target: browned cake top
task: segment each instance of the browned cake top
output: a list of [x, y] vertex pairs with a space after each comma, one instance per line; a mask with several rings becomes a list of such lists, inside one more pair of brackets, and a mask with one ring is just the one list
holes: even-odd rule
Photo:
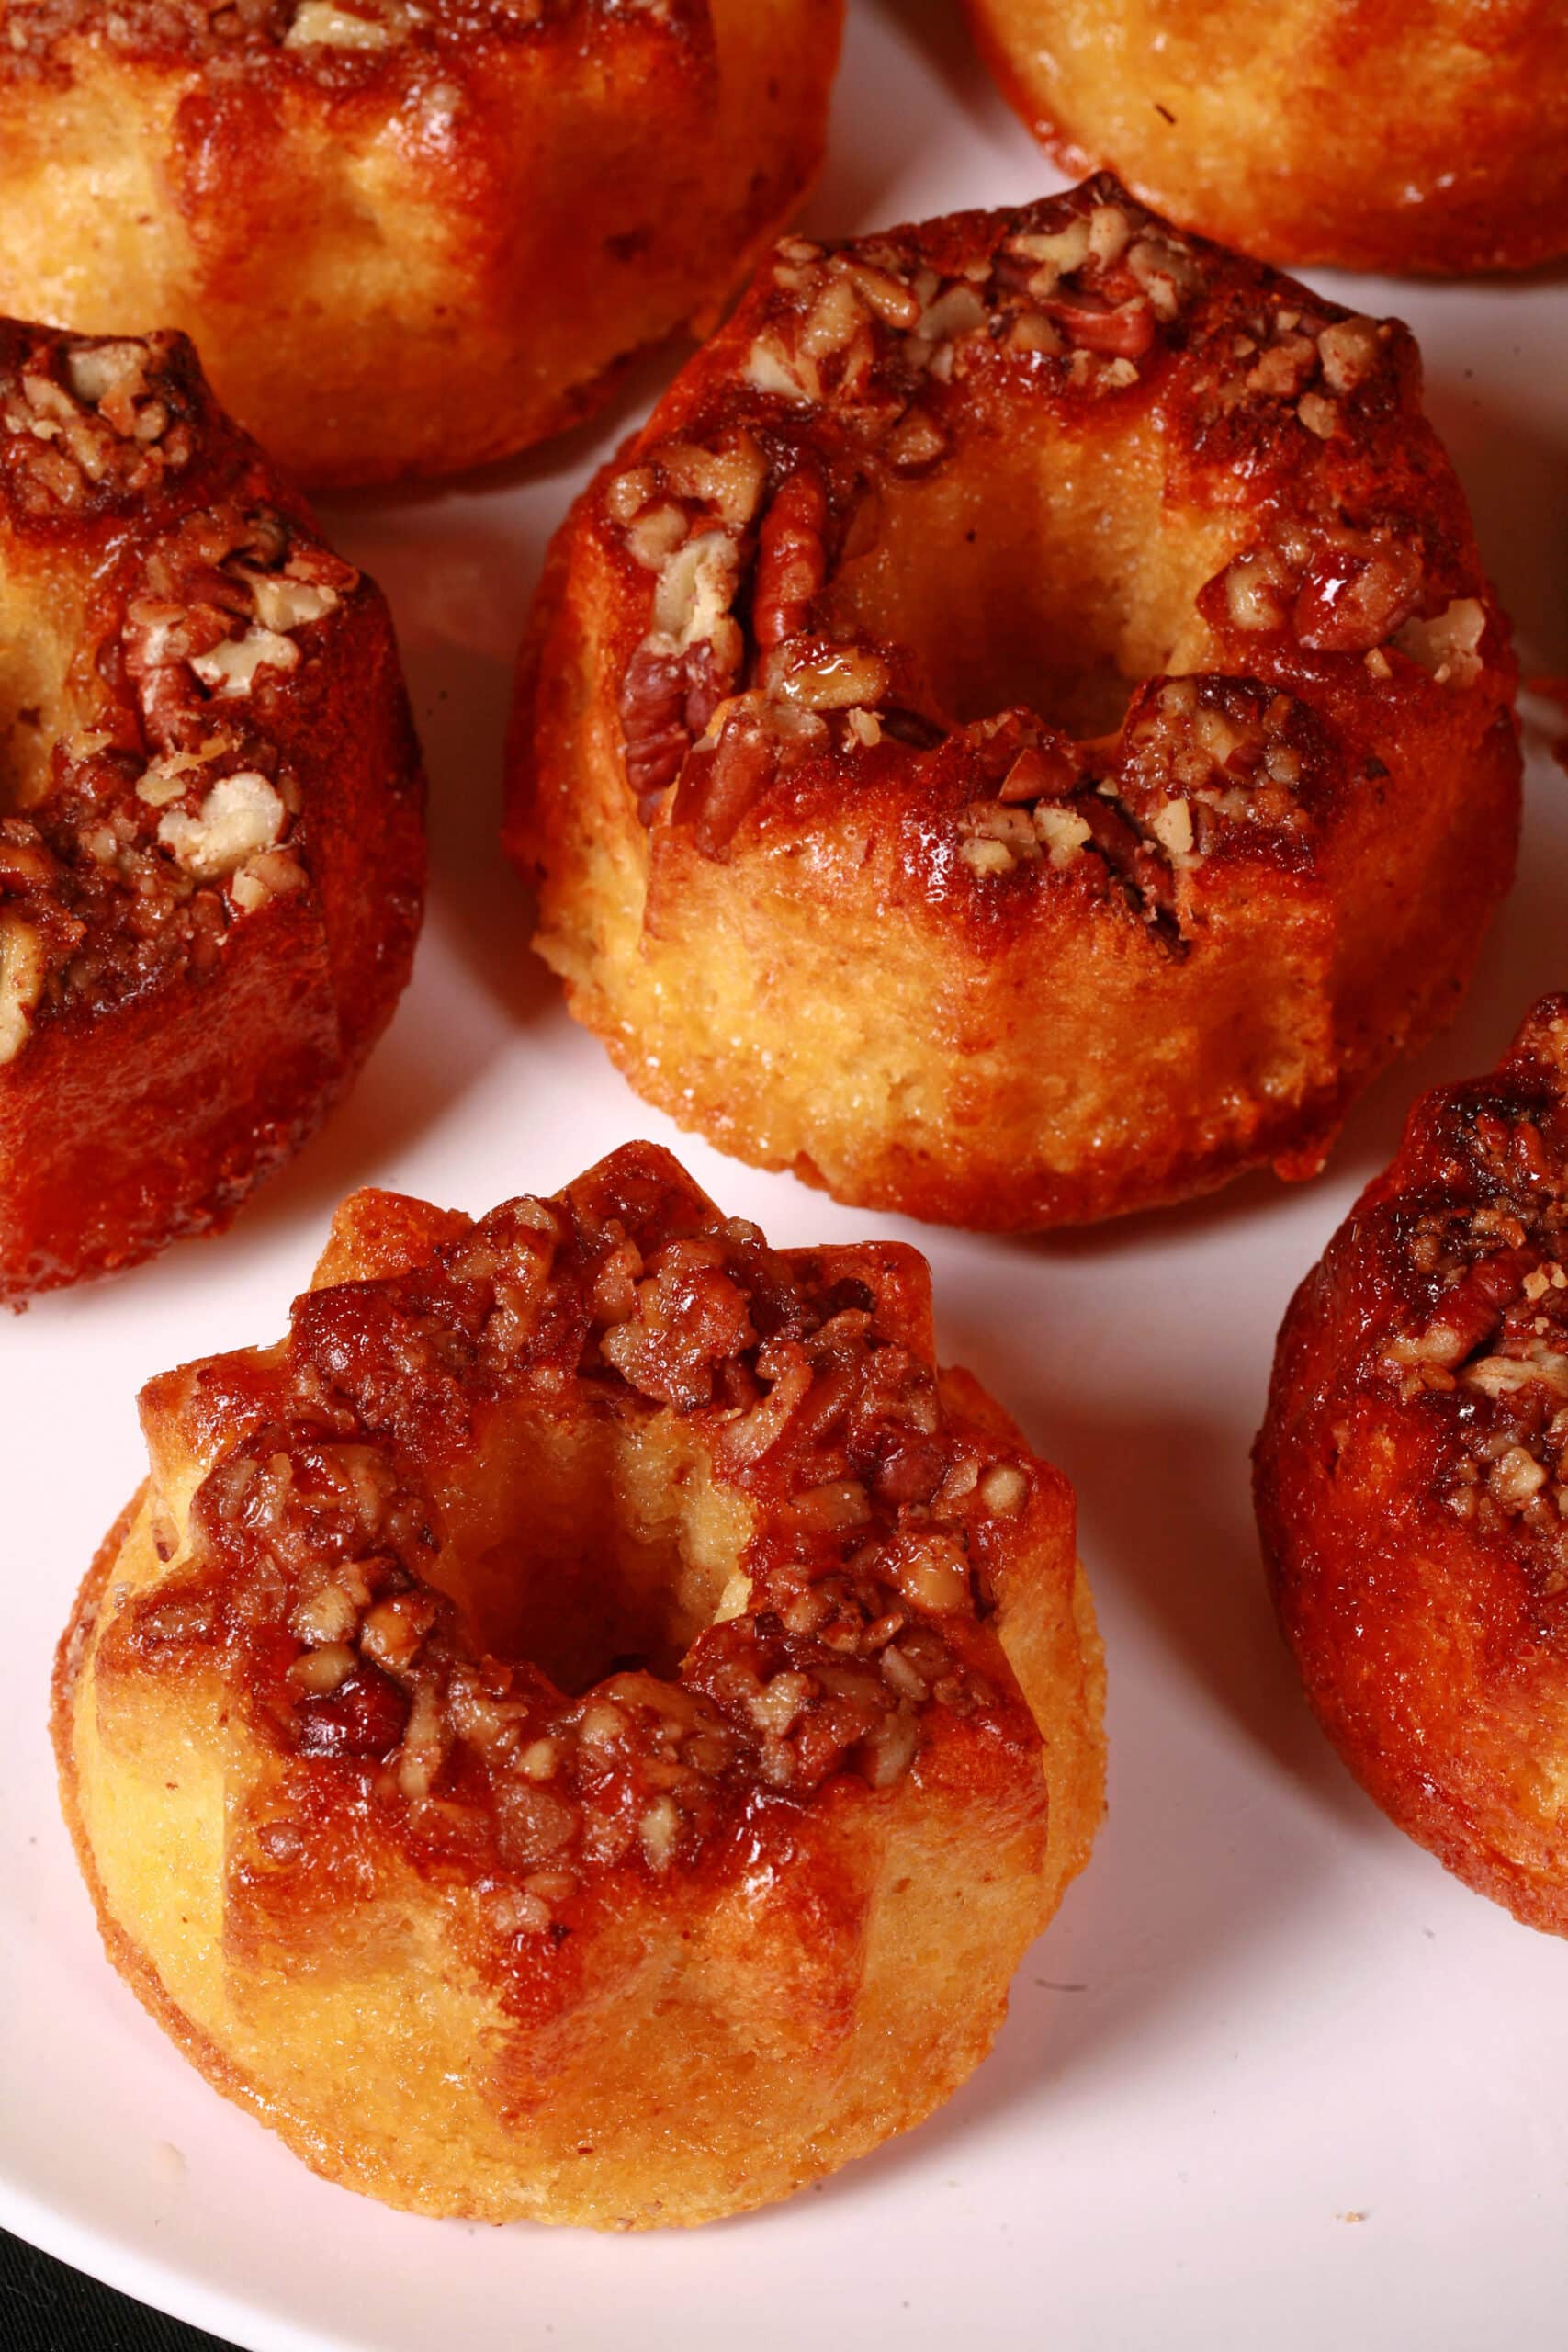
[[26, 661], [0, 719], [0, 1067], [19, 1053], [39, 1023], [119, 1002], [163, 980], [211, 968], [231, 925], [303, 885], [299, 848], [302, 789], [290, 745], [299, 707], [340, 616], [372, 592], [317, 539], [303, 508], [215, 406], [184, 337], [109, 340], [70, 335], [0, 322], [0, 546], [10, 548], [11, 634]]
[[[624, 1887], [786, 1848], [801, 1807], [894, 1788], [938, 1749], [950, 1779], [1020, 1769], [1038, 1802], [1038, 1736], [988, 1625], [1010, 1555], [1037, 1501], [1062, 1511], [1062, 1483], [1012, 1444], [945, 1411], [931, 1359], [924, 1262], [899, 1247], [774, 1252], [751, 1225], [721, 1216], [663, 1152], [631, 1145], [553, 1200], [514, 1200], [480, 1220], [442, 1219], [447, 1237], [411, 1272], [314, 1290], [296, 1304], [289, 1340], [270, 1354], [220, 1357], [184, 1376], [186, 1429], [211, 1469], [195, 1498], [190, 1558], [115, 1623], [109, 1655], [136, 1669], [180, 1674], [215, 1660], [276, 1761], [277, 1783], [261, 1812], [257, 1864], [309, 1903], [324, 1851], [364, 1848], [367, 1824], [422, 1873], [491, 1874], [497, 1950], [565, 1927]], [[738, 1613], [712, 1616], [678, 1658], [622, 1657], [569, 1692], [529, 1657], [486, 1653], [433, 1498], [522, 1418], [552, 1445], [612, 1416], [633, 1433], [671, 1426], [753, 1514]]]
[[[1497, 1538], [1541, 1602], [1568, 1591], [1568, 998], [1554, 997], [1536, 1006], [1507, 1056], [1489, 1077], [1429, 1095], [1414, 1114], [1398, 1159], [1360, 1204], [1354, 1231], [1359, 1316], [1346, 1385], [1398, 1400], [1413, 1428], [1411, 1460], [1423, 1467], [1422, 1493], [1483, 1538]], [[1568, 1634], [1568, 1608], [1546, 1611], [1559, 1636]]]
[[[688, 370], [591, 498], [586, 518], [626, 611], [618, 692], [627, 775], [650, 826], [690, 826], [699, 848], [722, 859], [741, 825], [792, 821], [843, 800], [920, 812], [910, 850], [936, 892], [1022, 903], [1052, 890], [1110, 895], [1179, 950], [1191, 877], [1205, 865], [1248, 856], [1299, 866], [1335, 811], [1386, 773], [1369, 744], [1387, 699], [1458, 693], [1506, 657], [1452, 472], [1418, 410], [1419, 363], [1405, 328], [1352, 315], [1270, 271], [1170, 230], [1104, 175], [1070, 193], [1010, 212], [968, 213], [835, 248], [787, 238], [726, 332]], [[1147, 678], [1116, 732], [1087, 736], [1017, 704], [967, 717], [939, 707], [913, 649], [861, 626], [839, 589], [862, 553], [868, 499], [887, 513], [947, 470], [986, 468], [968, 540], [1006, 532], [1006, 451], [1016, 446], [1018, 485], [1050, 446], [1125, 447], [1129, 499], [1152, 461], [1160, 472], [1148, 527], [1176, 536], [1231, 519], [1241, 547], [1195, 594], [1215, 660], [1197, 675]]]
[[[1390, 1702], [1427, 1688], [1436, 1714], [1461, 1716], [1472, 1675], [1527, 1678], [1568, 1643], [1568, 997], [1549, 997], [1535, 1007], [1506, 1056], [1488, 1077], [1436, 1090], [1416, 1105], [1392, 1166], [1370, 1186], [1299, 1292], [1282, 1329], [1269, 1419], [1259, 1442], [1260, 1503], [1288, 1571], [1296, 1618], [1326, 1621]], [[1297, 1557], [1342, 1561], [1338, 1573], [1298, 1573]]]
[[689, 43], [707, 31], [706, 0], [124, 0], [110, 9], [93, 0], [7, 0], [0, 8], [0, 76], [56, 78], [69, 74], [73, 58], [87, 42], [111, 57], [175, 68], [206, 66], [214, 78], [231, 74], [313, 80], [348, 92], [443, 56], [457, 60], [476, 42], [536, 42], [547, 38], [607, 49], [635, 28]]

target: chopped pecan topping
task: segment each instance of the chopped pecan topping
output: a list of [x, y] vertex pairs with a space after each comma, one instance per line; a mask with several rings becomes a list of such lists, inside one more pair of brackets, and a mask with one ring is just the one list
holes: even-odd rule
[[[1386, 428], [1410, 365], [1403, 329], [1347, 314], [1280, 277], [1176, 233], [1105, 176], [1040, 206], [897, 232], [840, 249], [787, 237], [740, 315], [740, 362], [671, 440], [651, 429], [604, 484], [596, 525], [624, 553], [644, 629], [620, 676], [626, 778], [650, 830], [685, 829], [704, 855], [724, 859], [781, 782], [824, 760], [847, 786], [893, 770], [942, 797], [942, 869], [998, 907], [1005, 892], [1095, 885], [1179, 950], [1203, 866], [1215, 855], [1309, 858], [1336, 765], [1330, 734], [1301, 700], [1332, 661], [1354, 662], [1356, 688], [1395, 676], [1404, 656], [1461, 689], [1481, 676], [1488, 606], [1457, 590], [1467, 576], [1439, 523], [1404, 503], [1398, 472], [1376, 458], [1378, 503], [1354, 508], [1334, 442]], [[977, 448], [991, 453], [1022, 406], [1069, 438], [1131, 435], [1134, 465], [1159, 459], [1167, 505], [1183, 505], [1189, 472], [1213, 476], [1194, 509], [1256, 515], [1255, 534], [1195, 592], [1196, 649], [1164, 619], [1194, 674], [1138, 683], [1120, 735], [1075, 744], [1040, 715], [1012, 707], [976, 723], [942, 676], [942, 650], [883, 641], [856, 608], [898, 505]], [[1374, 781], [1387, 767], [1340, 749], [1340, 779]], [[967, 514], [963, 489], [922, 510], [936, 518]]]
[[307, 661], [358, 577], [281, 512], [223, 494], [209, 504], [210, 474], [234, 481], [186, 347], [175, 338], [105, 340], [17, 330], [12, 347], [0, 346], [0, 473], [19, 530], [89, 533], [134, 501], [139, 527], [112, 540], [113, 562], [102, 567], [96, 661], [77, 665], [91, 684], [64, 725], [47, 706], [39, 715], [39, 755], [18, 786], [0, 786], [0, 1058], [11, 1060], [59, 1006], [118, 1002], [163, 977], [213, 968], [231, 926], [305, 887], [308, 873], [293, 836], [300, 794], [270, 727], [271, 693]]
[[1277, 855], [1305, 844], [1332, 760], [1323, 731], [1303, 703], [1249, 680], [1202, 675], [1150, 682], [1135, 699], [1122, 733], [1111, 745], [1075, 746], [1020, 711], [970, 730], [981, 766], [1004, 767], [995, 799], [970, 803], [958, 812], [959, 855], [975, 876], [996, 882], [1025, 873], [1034, 878], [1079, 867], [1086, 853], [1169, 947], [1185, 936], [1182, 882], [1207, 859], [1241, 842], [1266, 841]]
[[[938, 1715], [987, 1738], [1028, 1736], [1021, 1702], [970, 1660], [1010, 1532], [1028, 1510], [1035, 1472], [1010, 1444], [946, 1414], [932, 1365], [903, 1339], [853, 1251], [774, 1253], [751, 1226], [721, 1218], [662, 1154], [632, 1146], [555, 1201], [519, 1200], [467, 1229], [405, 1276], [308, 1294], [283, 1350], [207, 1368], [223, 1395], [254, 1393], [197, 1491], [167, 1581], [124, 1609], [116, 1631], [150, 1671], [179, 1671], [197, 1650], [217, 1660], [286, 1770], [266, 1814], [276, 1858], [309, 1850], [312, 1813], [336, 1792], [375, 1813], [416, 1857], [483, 1873], [509, 1937], [543, 1936], [610, 1871], [665, 1872], [694, 1860], [758, 1796], [801, 1803], [835, 1774], [886, 1792], [913, 1770]], [[674, 1530], [701, 1462], [751, 1529], [664, 1671], [639, 1657], [595, 1657], [587, 1689], [568, 1690], [523, 1648], [476, 1644], [457, 1530], [469, 1449], [520, 1447], [530, 1429], [558, 1448], [613, 1432], [632, 1493], [662, 1476], [659, 1521]], [[547, 1548], [539, 1565], [562, 1611], [573, 1572]], [[525, 1583], [533, 1482], [524, 1476], [518, 1578]], [[615, 1606], [609, 1584], [593, 1607], [607, 1626]], [[683, 1589], [697, 1572], [689, 1560], [669, 1573]]]
[[1400, 649], [1430, 673], [1439, 684], [1465, 686], [1472, 683], [1482, 668], [1480, 647], [1487, 626], [1484, 608], [1474, 597], [1452, 600], [1441, 612], [1428, 617], [1414, 615], [1399, 628], [1395, 640]]
[[265, 508], [248, 512], [228, 503], [186, 515], [144, 559], [137, 589], [127, 602], [122, 640], [126, 673], [136, 686], [150, 738], [156, 745], [190, 752], [225, 723], [226, 714], [212, 706], [250, 699], [272, 675], [288, 675], [303, 658], [293, 632], [326, 618], [357, 582], [357, 573], [318, 544], [305, 541], [282, 515]]
[[1422, 1180], [1398, 1197], [1394, 1212], [1404, 1283], [1393, 1324], [1380, 1343], [1375, 1372], [1406, 1404], [1442, 1413], [1459, 1441], [1444, 1482], [1447, 1508], [1487, 1532], [1510, 1531], [1529, 1540], [1521, 1558], [1540, 1589], [1549, 1596], [1568, 1590], [1568, 1003], [1556, 998], [1537, 1008], [1510, 1057], [1492, 1079], [1430, 1097], [1405, 1148], [1419, 1154]]
[[87, 517], [145, 497], [189, 464], [195, 447], [196, 389], [188, 345], [174, 335], [109, 341], [12, 328], [0, 341], [0, 466], [8, 493], [22, 513], [44, 519]]
[[57, 78], [69, 68], [73, 44], [90, 39], [131, 57], [187, 60], [228, 74], [286, 70], [333, 86], [392, 70], [404, 52], [461, 55], [485, 36], [510, 41], [556, 31], [578, 38], [582, 15], [623, 21], [627, 15], [682, 38], [682, 0], [446, 0], [440, 11], [418, 5], [418, 0], [121, 0], [109, 11], [91, 0], [9, 0], [0, 72], [16, 78]]

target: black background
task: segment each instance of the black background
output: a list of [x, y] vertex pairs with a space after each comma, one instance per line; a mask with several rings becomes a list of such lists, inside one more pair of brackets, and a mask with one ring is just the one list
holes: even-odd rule
[[6, 2352], [232, 2352], [221, 2340], [165, 2317], [85, 2278], [0, 2231], [0, 2345]]

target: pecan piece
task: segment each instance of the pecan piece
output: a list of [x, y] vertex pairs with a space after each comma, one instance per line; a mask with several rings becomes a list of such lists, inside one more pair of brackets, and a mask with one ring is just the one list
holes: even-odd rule
[[389, 1755], [402, 1741], [410, 1703], [398, 1685], [373, 1665], [364, 1664], [325, 1696], [302, 1698], [297, 1709], [300, 1719], [299, 1748], [302, 1754], [359, 1759], [379, 1758]]
[[760, 529], [753, 603], [753, 636], [759, 648], [765, 650], [804, 631], [812, 602], [824, 584], [827, 564], [824, 538], [828, 518], [827, 496], [816, 469], [803, 466], [783, 482], [772, 502]]
[[623, 678], [619, 704], [627, 778], [641, 805], [655, 799], [677, 777], [690, 741], [685, 724], [688, 684], [684, 658], [644, 644], [631, 657]]
[[1077, 346], [1105, 356], [1137, 360], [1149, 350], [1155, 339], [1155, 321], [1151, 303], [1142, 294], [1112, 308], [1088, 292], [1046, 297], [1040, 305], [1043, 311], [1064, 328]]
[[696, 745], [682, 767], [671, 811], [671, 821], [691, 826], [702, 854], [723, 862], [738, 826], [777, 771], [778, 741], [754, 714], [743, 710], [731, 713], [715, 742]]
[[1371, 542], [1364, 551], [1326, 548], [1316, 556], [1304, 575], [1293, 606], [1292, 623], [1298, 641], [1314, 651], [1359, 653], [1386, 642], [1414, 613], [1421, 594], [1424, 575], [1418, 551], [1391, 537]]

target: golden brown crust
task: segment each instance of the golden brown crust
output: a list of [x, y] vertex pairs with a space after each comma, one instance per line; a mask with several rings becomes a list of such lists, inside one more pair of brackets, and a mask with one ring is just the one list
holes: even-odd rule
[[62, 1642], [54, 1697], [62, 1789], [113, 1959], [196, 2063], [332, 2177], [418, 2210], [633, 2226], [698, 2221], [783, 2195], [919, 2119], [978, 2062], [1001, 2019], [1010, 1970], [1086, 1858], [1102, 1803], [1101, 1666], [1066, 1486], [965, 1376], [935, 1374], [924, 1261], [897, 1246], [772, 1253], [753, 1228], [721, 1217], [664, 1153], [629, 1146], [551, 1202], [516, 1201], [477, 1224], [376, 1193], [345, 1204], [321, 1283], [297, 1302], [287, 1342], [168, 1374], [143, 1393], [153, 1481], [100, 1556]]
[[1404, 327], [1354, 317], [1258, 266], [1176, 235], [1105, 179], [1019, 212], [960, 215], [831, 252], [787, 239], [739, 311], [579, 503], [552, 551], [518, 682], [508, 846], [542, 880], [540, 948], [630, 1079], [673, 1115], [748, 1159], [794, 1169], [848, 1200], [965, 1224], [1020, 1227], [1092, 1218], [1184, 1197], [1260, 1163], [1311, 1173], [1360, 1085], [1448, 1014], [1512, 868], [1519, 804], [1512, 658], [1456, 481], [1420, 409], [1419, 359]]
[[254, 1184], [311, 1132], [358, 1069], [406, 979], [423, 891], [423, 784], [389, 613], [377, 589], [323, 546], [305, 507], [218, 409], [182, 336], [101, 341], [0, 321], [0, 1302], [138, 1261], [176, 1237], [223, 1224]]
[[1214, 6], [1170, 9], [1156, 0], [964, 0], [976, 40], [1010, 105], [1064, 169], [1109, 166], [1141, 198], [1183, 225], [1278, 263], [1447, 274], [1529, 267], [1568, 251], [1568, 18], [1552, 0], [1446, 0], [1415, 10], [1399, 0], [1356, 0], [1349, 7], [1311, 0], [1217, 0]]
[[63, 0], [0, 4], [0, 191], [11, 224], [0, 260], [0, 305], [103, 333], [177, 325], [195, 337], [220, 396], [299, 479], [325, 485], [456, 471], [510, 454], [570, 423], [603, 398], [622, 362], [721, 300], [797, 201], [819, 161], [843, 0], [448, 0], [417, 10], [398, 0], [272, 0], [213, 11], [197, 0], [145, 0], [112, 12]]
[[113, 1916], [107, 1903], [82, 1814], [80, 1783], [71, 1736], [77, 1681], [115, 1567], [148, 1494], [144, 1484], [114, 1524], [78, 1589], [65, 1634], [57, 1650], [51, 1678], [51, 1729], [62, 1814], [92, 1902], [107, 1956], [148, 2011], [192, 2063], [227, 2096], [258, 2112], [241, 2076], [210, 2037], [198, 2033], [164, 1991], [154, 1966]]
[[1394, 1163], [1369, 1187], [1293, 1299], [1280, 1334], [1268, 1412], [1256, 1449], [1257, 1507], [1275, 1600], [1314, 1710], [1350, 1769], [1394, 1821], [1463, 1879], [1535, 1926], [1568, 1934], [1568, 997], [1538, 1004], [1495, 1071], [1481, 1080], [1438, 1089], [1416, 1103]]

